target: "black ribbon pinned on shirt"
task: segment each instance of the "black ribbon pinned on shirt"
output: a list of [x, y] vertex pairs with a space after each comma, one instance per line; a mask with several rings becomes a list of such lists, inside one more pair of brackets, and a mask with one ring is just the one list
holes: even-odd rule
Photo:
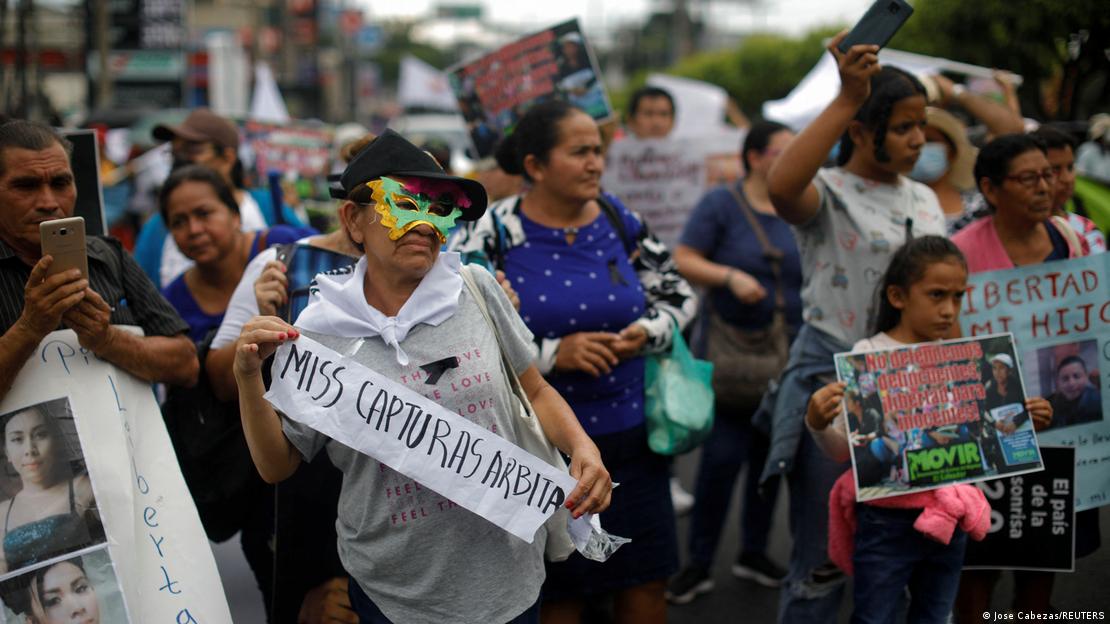
[[450, 369], [458, 368], [460, 359], [456, 356], [452, 356], [437, 361], [426, 364], [420, 366], [427, 376], [425, 383], [427, 385], [435, 385], [445, 372]]
[[618, 285], [628, 286], [628, 283], [620, 272], [615, 259], [611, 259], [608, 264], [609, 273], [611, 284]]

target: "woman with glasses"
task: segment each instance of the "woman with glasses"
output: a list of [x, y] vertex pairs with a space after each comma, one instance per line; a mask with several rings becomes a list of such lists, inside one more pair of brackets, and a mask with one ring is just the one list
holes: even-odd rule
[[1013, 134], [998, 137], [983, 148], [978, 157], [974, 171], [979, 188], [990, 208], [991, 214], [973, 223], [953, 236], [953, 241], [967, 257], [969, 273], [1007, 269], [1046, 261], [1086, 256], [1090, 251], [1085, 239], [1074, 231], [1062, 217], [1053, 217], [1053, 198], [1056, 176], [1048, 160], [1043, 142], [1031, 135]]
[[[1037, 137], [1025, 134], [1012, 134], [995, 138], [980, 151], [974, 170], [977, 183], [991, 211], [990, 215], [976, 221], [951, 238], [966, 257], [969, 274], [1006, 269], [1089, 255], [1088, 242], [1072, 228], [1064, 217], [1052, 216], [1056, 176], [1047, 156], [1045, 144]], [[998, 570], [964, 570], [956, 605], [957, 620], [963, 622], [975, 621], [992, 604], [991, 595], [1000, 575]], [[1015, 571], [1013, 610], [1029, 612], [1046, 612], [1050, 610], [1054, 573], [1039, 571]], [[1100, 541], [1097, 508], [1075, 514], [1075, 557], [1085, 556], [1097, 549]], [[1005, 401], [998, 389], [1009, 379], [1014, 364], [1007, 355], [992, 357], [992, 383], [988, 388], [987, 407], [993, 407], [992, 401]]]

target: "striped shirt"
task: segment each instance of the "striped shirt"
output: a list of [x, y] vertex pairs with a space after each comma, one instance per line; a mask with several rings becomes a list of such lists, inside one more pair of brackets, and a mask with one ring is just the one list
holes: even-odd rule
[[[102, 297], [113, 310], [110, 321], [115, 325], [136, 325], [142, 328], [147, 336], [173, 336], [188, 331], [188, 326], [150, 281], [134, 259], [122, 247], [119, 241], [108, 237], [88, 236], [87, 249], [90, 287]], [[0, 330], [5, 332], [13, 326], [23, 312], [25, 288], [32, 268], [19, 259], [8, 245], [0, 239]]]

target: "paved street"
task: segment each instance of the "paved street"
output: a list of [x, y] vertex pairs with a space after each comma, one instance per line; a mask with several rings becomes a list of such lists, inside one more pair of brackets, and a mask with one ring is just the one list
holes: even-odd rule
[[[730, 568], [738, 548], [737, 514], [738, 494], [732, 506], [714, 568], [715, 591], [699, 597], [688, 605], [669, 607], [668, 621], [673, 624], [759, 624], [776, 622], [778, 590], [768, 590], [752, 582], [738, 579], [731, 575]], [[1100, 516], [1103, 547], [1096, 553], [1077, 562], [1076, 573], [1057, 575], [1053, 596], [1056, 608], [1060, 610], [1104, 611], [1110, 616], [1110, 513], [1104, 509]], [[771, 558], [785, 566], [789, 556], [790, 542], [787, 514], [786, 493], [784, 488], [776, 509], [776, 519], [771, 539]], [[677, 470], [687, 488], [692, 488], [697, 464], [696, 453], [678, 459]], [[993, 608], [999, 611], [1004, 609], [1012, 592], [1011, 576], [1004, 575], [994, 596]], [[689, 522], [681, 518], [679, 524], [680, 544], [684, 552]], [[841, 610], [840, 622], [850, 622], [850, 606], [846, 600]]]
[[[672, 624], [751, 624], [774, 623], [777, 610], [778, 592], [732, 576], [730, 570], [738, 549], [737, 513], [739, 492], [733, 502], [714, 569], [715, 591], [700, 597], [688, 605], [669, 608], [668, 619]], [[1104, 546], [1099, 552], [1078, 562], [1076, 573], [1058, 575], [1054, 592], [1054, 605], [1061, 610], [1088, 610], [1110, 612], [1110, 548]], [[247, 624], [263, 621], [261, 601], [236, 539], [215, 547], [236, 623]], [[789, 555], [790, 541], [787, 519], [786, 493], [783, 489], [776, 508], [776, 519], [771, 539], [770, 558], [785, 565]], [[697, 463], [697, 453], [678, 458], [675, 466], [687, 489], [692, 489]], [[995, 597], [994, 609], [1002, 610], [1012, 592], [1010, 577], [1004, 576]], [[1110, 513], [1104, 512], [1101, 516], [1104, 545], [1110, 540]], [[682, 517], [679, 522], [680, 545], [684, 554], [689, 521]], [[847, 600], [841, 611], [840, 622], [849, 623], [850, 607]]]

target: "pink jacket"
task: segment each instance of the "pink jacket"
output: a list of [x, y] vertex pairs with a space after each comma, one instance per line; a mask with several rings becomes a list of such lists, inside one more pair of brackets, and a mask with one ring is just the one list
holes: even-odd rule
[[[969, 274], [974, 274], [982, 272], [1015, 268], [1002, 243], [993, 224], [993, 216], [987, 216], [972, 223], [953, 235], [952, 240], [965, 256], [967, 261]], [[1062, 234], [1069, 247], [1069, 258], [1083, 257], [1090, 253], [1089, 246], [1085, 238], [1077, 234], [1068, 224], [1066, 220], [1058, 217], [1052, 217], [1046, 223], [1046, 227], [1052, 227]]]
[[[902, 509], [923, 509], [914, 524], [914, 528], [930, 538], [943, 544], [949, 543], [957, 526], [969, 534], [970, 538], [980, 541], [985, 537], [990, 527], [991, 508], [984, 495], [978, 487], [966, 484], [954, 484], [931, 490], [887, 498], [871, 500], [864, 503], [880, 507]], [[830, 492], [829, 505], [828, 553], [830, 560], [848, 574], [853, 574], [852, 557], [854, 549], [854, 535], [856, 528], [856, 492], [855, 481], [852, 471], [848, 470], [839, 478]]]

